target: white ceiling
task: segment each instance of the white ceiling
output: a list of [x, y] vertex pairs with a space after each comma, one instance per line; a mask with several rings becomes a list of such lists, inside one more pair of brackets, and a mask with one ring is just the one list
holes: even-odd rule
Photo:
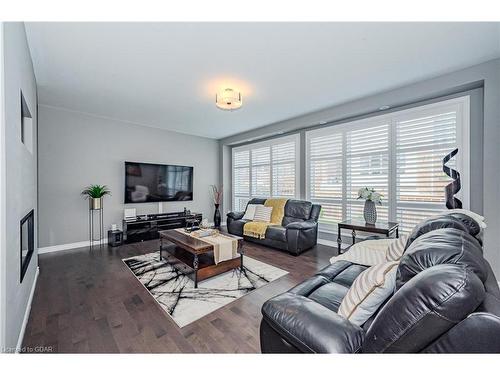
[[[500, 27], [496, 23], [28, 23], [26, 27], [39, 89], [39, 103], [155, 127], [218, 139], [341, 103], [500, 57]], [[215, 92], [227, 86], [241, 90], [244, 103], [242, 109], [234, 112], [224, 112], [215, 107]]]

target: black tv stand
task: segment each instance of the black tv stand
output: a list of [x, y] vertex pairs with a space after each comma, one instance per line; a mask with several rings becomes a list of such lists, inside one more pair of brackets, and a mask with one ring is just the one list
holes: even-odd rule
[[200, 223], [202, 219], [202, 214], [198, 213], [185, 214], [184, 212], [173, 212], [171, 213], [167, 213], [144, 215], [140, 215], [131, 220], [123, 220], [123, 239], [125, 243], [131, 243], [157, 239], [159, 238], [159, 231], [170, 229], [182, 228], [186, 227], [186, 219], [195, 219]]

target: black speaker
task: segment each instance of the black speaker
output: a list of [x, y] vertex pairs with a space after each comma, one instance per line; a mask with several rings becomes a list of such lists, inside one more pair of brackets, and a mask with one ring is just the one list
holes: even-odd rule
[[119, 246], [123, 244], [123, 232], [120, 230], [109, 230], [108, 233], [108, 245], [112, 246], [113, 247]]

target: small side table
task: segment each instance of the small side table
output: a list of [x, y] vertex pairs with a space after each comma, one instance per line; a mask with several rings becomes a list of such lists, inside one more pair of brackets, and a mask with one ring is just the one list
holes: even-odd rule
[[381, 221], [374, 224], [368, 224], [365, 222], [357, 220], [349, 220], [338, 223], [338, 235], [337, 242], [339, 255], [341, 252], [341, 246], [342, 242], [341, 231], [343, 229], [347, 229], [351, 230], [352, 239], [353, 245], [356, 239], [356, 231], [368, 232], [373, 233], [386, 235], [389, 238], [394, 231], [397, 239], [399, 236], [399, 223], [393, 222], [385, 222]]

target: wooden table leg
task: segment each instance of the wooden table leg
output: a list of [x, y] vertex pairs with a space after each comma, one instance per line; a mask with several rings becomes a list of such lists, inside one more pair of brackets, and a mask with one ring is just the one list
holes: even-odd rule
[[396, 228], [396, 238], [399, 238], [399, 228]]
[[199, 264], [198, 255], [195, 254], [194, 256], [193, 265], [195, 276], [194, 284], [194, 288], [197, 288], [198, 286], [198, 268]]

